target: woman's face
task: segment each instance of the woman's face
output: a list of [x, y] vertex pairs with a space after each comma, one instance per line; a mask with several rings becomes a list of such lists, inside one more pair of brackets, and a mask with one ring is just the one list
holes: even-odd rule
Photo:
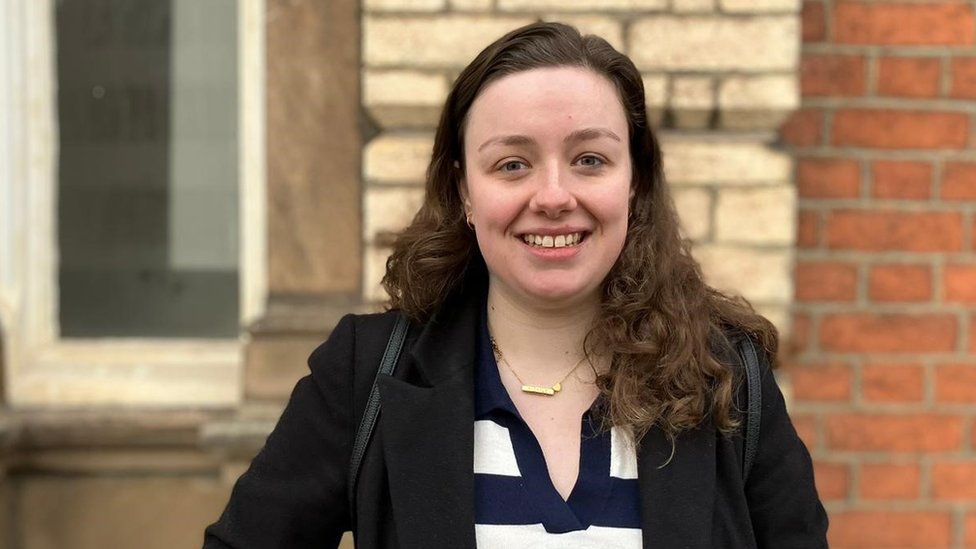
[[470, 108], [464, 135], [465, 170], [460, 190], [475, 227], [478, 244], [488, 266], [492, 287], [528, 304], [556, 306], [597, 298], [601, 284], [621, 252], [626, 235], [631, 184], [631, 163], [626, 115], [614, 85], [606, 78], [582, 67], [559, 67], [529, 70], [505, 76], [485, 87]]

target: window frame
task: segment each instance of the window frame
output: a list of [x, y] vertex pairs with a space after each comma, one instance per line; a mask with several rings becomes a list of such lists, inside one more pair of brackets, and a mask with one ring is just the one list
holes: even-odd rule
[[58, 333], [57, 158], [57, 117], [54, 0], [0, 1], [0, 78], [11, 84], [0, 91], [0, 145], [0, 317], [5, 338], [6, 402], [14, 408], [59, 408], [85, 406], [228, 407], [242, 402], [244, 349], [249, 338], [243, 328], [263, 315], [267, 297], [265, 94], [264, 0], [238, 0], [238, 86], [240, 249], [240, 335], [233, 339], [133, 338], [61, 339]]

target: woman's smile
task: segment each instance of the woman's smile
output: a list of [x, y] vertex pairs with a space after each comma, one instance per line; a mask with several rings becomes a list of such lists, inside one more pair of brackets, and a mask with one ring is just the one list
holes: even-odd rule
[[577, 245], [582, 241], [583, 233], [579, 232], [573, 232], [569, 233], [557, 234], [554, 236], [548, 234], [544, 235], [537, 233], [523, 234], [522, 238], [526, 244], [534, 247], [551, 248], [573, 247]]
[[550, 262], [565, 262], [577, 258], [581, 253], [586, 243], [589, 232], [581, 230], [547, 230], [538, 229], [518, 235], [515, 238], [529, 255], [537, 259]]

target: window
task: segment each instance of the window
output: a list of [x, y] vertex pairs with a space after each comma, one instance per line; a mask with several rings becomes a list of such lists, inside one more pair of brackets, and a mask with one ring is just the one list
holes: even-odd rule
[[227, 406], [239, 401], [244, 325], [260, 315], [265, 298], [263, 88], [263, 0], [36, 0], [4, 4], [0, 19], [0, 78], [13, 84], [0, 94], [0, 119], [11, 121], [0, 135], [0, 309], [7, 340], [8, 398], [14, 406], [138, 405]]
[[59, 0], [56, 9], [58, 164], [59, 325], [61, 337], [139, 336], [144, 337], [236, 337], [238, 332], [238, 215], [236, 9], [235, 0]]

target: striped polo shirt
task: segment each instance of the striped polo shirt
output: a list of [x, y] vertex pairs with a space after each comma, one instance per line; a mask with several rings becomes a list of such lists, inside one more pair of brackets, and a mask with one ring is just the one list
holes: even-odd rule
[[488, 335], [486, 314], [482, 316], [475, 380], [474, 459], [476, 534], [478, 547], [514, 549], [522, 547], [571, 549], [576, 548], [640, 548], [642, 540], [636, 454], [631, 437], [626, 429], [614, 427], [609, 431], [599, 429], [599, 422], [590, 410], [584, 413], [581, 424], [581, 451], [579, 476], [568, 500], [564, 500], [552, 484], [541, 446], [520, 415], [502, 383]]

